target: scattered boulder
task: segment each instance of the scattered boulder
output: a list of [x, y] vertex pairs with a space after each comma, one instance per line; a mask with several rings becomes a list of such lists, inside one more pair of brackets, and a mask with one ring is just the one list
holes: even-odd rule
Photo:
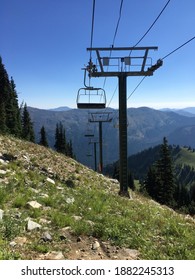
[[44, 198], [48, 198], [50, 196], [47, 194], [42, 193], [41, 195], [40, 193], [40, 197]]
[[109, 178], [109, 181], [114, 184], [119, 184], [119, 181], [116, 179]]
[[51, 237], [50, 233], [46, 232], [44, 232], [41, 238], [41, 240], [43, 240], [45, 242], [51, 242], [52, 241], [52, 237]]
[[30, 158], [29, 155], [23, 155], [23, 158], [28, 162], [30, 162]]
[[67, 204], [73, 204], [75, 200], [74, 198], [68, 198], [65, 200]]
[[36, 201], [29, 201], [31, 202], [27, 202], [27, 206], [34, 209], [38, 209], [42, 207], [42, 205]]
[[55, 251], [51, 251], [53, 252], [49, 252], [44, 255], [44, 260], [63, 260], [65, 259], [63, 253], [61, 252]]
[[134, 259], [134, 260], [138, 259], [139, 253], [139, 251], [134, 249], [122, 248], [121, 252], [124, 257], [129, 260], [130, 259]]
[[41, 225], [29, 219], [27, 225], [27, 230], [30, 231], [37, 229], [40, 229], [41, 227]]
[[44, 218], [40, 218], [39, 222], [42, 224], [50, 224], [52, 222]]
[[75, 221], [79, 221], [83, 218], [80, 216], [73, 215], [75, 216], [72, 216]]
[[100, 246], [100, 244], [96, 239], [93, 244], [92, 242], [92, 250], [97, 250]]
[[0, 157], [0, 162], [3, 166], [4, 165], [8, 164], [8, 162], [4, 160], [4, 159]]
[[55, 185], [55, 181], [48, 177], [46, 180], [48, 182], [54, 185]]
[[0, 220], [4, 219], [3, 218], [4, 211], [0, 209]]

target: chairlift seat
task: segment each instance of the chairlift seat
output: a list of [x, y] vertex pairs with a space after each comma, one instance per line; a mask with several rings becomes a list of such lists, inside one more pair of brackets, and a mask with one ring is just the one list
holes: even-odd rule
[[82, 109], [104, 109], [106, 106], [106, 97], [104, 89], [99, 88], [87, 87], [85, 88], [80, 88], [77, 95], [77, 108]]
[[103, 109], [107, 106], [103, 103], [77, 103], [77, 108], [82, 109]]

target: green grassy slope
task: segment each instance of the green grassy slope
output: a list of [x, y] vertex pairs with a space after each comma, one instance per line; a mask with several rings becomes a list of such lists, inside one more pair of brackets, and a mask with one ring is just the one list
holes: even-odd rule
[[175, 164], [179, 164], [183, 165], [185, 164], [195, 168], [195, 152], [193, 150], [189, 150], [188, 148], [181, 147], [181, 149], [178, 153], [175, 159]]
[[[69, 253], [65, 241], [60, 238], [63, 227], [70, 227], [72, 236], [94, 236], [100, 241], [108, 241], [116, 246], [139, 250], [139, 259], [195, 259], [195, 222], [192, 217], [181, 215], [176, 212], [136, 193], [132, 193], [132, 200], [118, 196], [118, 185], [111, 180], [85, 167], [73, 160], [43, 147], [9, 137], [0, 136], [0, 209], [4, 211], [2, 220], [0, 220], [0, 259], [32, 259], [53, 250], [63, 252], [64, 257], [68, 259]], [[27, 231], [27, 224], [29, 219], [42, 225], [39, 230]], [[41, 237], [45, 231], [49, 231], [52, 236], [52, 242], [40, 242]], [[21, 246], [13, 246], [13, 242], [17, 237], [25, 238], [25, 243]], [[42, 206], [36, 209], [29, 207], [28, 201], [36, 201]]]

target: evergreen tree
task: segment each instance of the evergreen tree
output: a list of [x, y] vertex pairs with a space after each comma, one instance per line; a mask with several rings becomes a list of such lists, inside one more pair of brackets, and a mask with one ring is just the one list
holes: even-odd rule
[[73, 152], [72, 141], [67, 142], [66, 137], [65, 130], [61, 122], [60, 122], [56, 124], [55, 139], [55, 144], [54, 146], [57, 152], [61, 153], [72, 158], [75, 158], [75, 156]]
[[67, 148], [66, 146], [67, 150], [67, 156], [72, 157], [70, 158], [75, 158], [74, 154], [73, 153], [72, 141], [70, 140], [67, 144]]
[[55, 140], [55, 144], [54, 146], [57, 152], [62, 153], [66, 155], [67, 155], [67, 146], [66, 141], [65, 130], [61, 122], [56, 124]]
[[8, 132], [7, 122], [6, 119], [7, 119], [6, 114], [7, 109], [6, 106], [9, 99], [9, 91], [10, 87], [9, 82], [9, 78], [6, 70], [2, 62], [2, 58], [0, 56], [0, 110], [0, 132], [6, 133], [7, 132]]
[[18, 104], [18, 100], [17, 93], [15, 88], [16, 88], [13, 78], [11, 76], [10, 87], [9, 98], [7, 104], [7, 114], [6, 112], [7, 118], [7, 127], [9, 128], [9, 132], [14, 135], [18, 137], [21, 136], [21, 129], [22, 129], [21, 125], [21, 121], [20, 110]]
[[144, 185], [146, 190], [151, 197], [161, 203], [170, 206], [175, 206], [175, 198], [177, 190], [176, 184], [174, 179], [174, 175], [171, 155], [168, 144], [167, 140], [164, 136], [163, 143], [160, 149], [160, 157], [158, 161], [149, 169]]
[[148, 171], [147, 176], [144, 182], [144, 187], [147, 192], [153, 199], [157, 199], [157, 187], [158, 189], [157, 174], [156, 168], [154, 165], [150, 167]]
[[6, 119], [6, 115], [5, 106], [3, 102], [1, 102], [0, 105], [0, 133], [6, 134], [5, 133], [7, 132]]
[[23, 109], [22, 122], [22, 138], [26, 140], [31, 142], [35, 142], [35, 137], [34, 133], [33, 124], [31, 120], [30, 115], [27, 109], [27, 105], [26, 102]]
[[48, 143], [45, 130], [44, 126], [43, 125], [40, 131], [40, 135], [41, 135], [39, 143], [41, 145], [47, 147], [49, 146]]
[[172, 206], [174, 205], [174, 196], [176, 188], [175, 182], [174, 179], [173, 167], [171, 155], [169, 148], [167, 139], [164, 136], [163, 140], [163, 144], [161, 145], [160, 154], [160, 158], [157, 162], [157, 183], [158, 181], [157, 199], [160, 203]]
[[17, 93], [15, 88], [16, 88], [13, 78], [12, 77], [10, 82], [9, 78], [0, 56], [0, 132], [5, 133], [9, 133], [19, 137], [20, 135], [21, 137], [21, 119], [20, 112], [18, 104], [18, 100]]

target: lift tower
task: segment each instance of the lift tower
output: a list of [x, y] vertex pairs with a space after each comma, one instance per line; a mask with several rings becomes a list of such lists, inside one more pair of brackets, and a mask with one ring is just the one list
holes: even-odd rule
[[103, 149], [102, 132], [102, 123], [110, 122], [112, 121], [112, 117], [110, 115], [113, 113], [111, 112], [91, 112], [93, 113], [89, 113], [89, 122], [94, 122], [99, 123], [99, 159], [100, 163], [99, 168], [100, 170], [98, 171], [102, 172], [103, 170]]
[[[119, 175], [120, 183], [120, 189], [119, 194], [122, 196], [130, 197], [128, 190], [128, 186], [127, 145], [127, 80], [126, 82], [128, 76], [152, 76], [154, 71], [159, 68], [162, 64], [162, 60], [159, 59], [156, 64], [152, 65], [152, 59], [148, 56], [149, 50], [157, 50], [159, 47], [112, 47], [110, 48], [87, 48], [87, 51], [95, 51], [97, 56], [97, 65], [94, 65], [91, 61], [88, 68], [89, 77], [118, 77], [119, 85], [119, 149], [120, 157], [119, 161], [120, 171]], [[111, 56], [115, 52], [116, 56]]]

